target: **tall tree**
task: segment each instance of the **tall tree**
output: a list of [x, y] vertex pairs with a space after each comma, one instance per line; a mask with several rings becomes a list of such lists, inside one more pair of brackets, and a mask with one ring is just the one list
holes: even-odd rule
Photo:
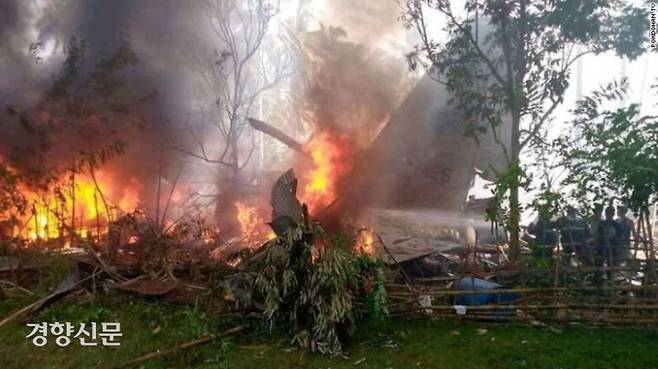
[[[563, 101], [564, 94], [569, 84], [570, 70], [575, 61], [588, 54], [598, 54], [612, 50], [618, 55], [632, 59], [641, 55], [646, 38], [646, 11], [616, 0], [466, 0], [461, 10], [455, 8], [451, 0], [407, 0], [401, 19], [410, 28], [416, 28], [422, 42], [408, 56], [411, 69], [423, 66], [436, 81], [446, 85], [452, 96], [451, 101], [461, 113], [466, 133], [475, 137], [491, 131], [504, 152], [507, 160], [507, 171], [498, 174], [497, 184], [506, 191], [505, 222], [509, 233], [511, 258], [517, 260], [520, 253], [519, 241], [520, 219], [519, 186], [525, 179], [520, 158], [521, 151], [537, 138], [555, 110]], [[445, 22], [441, 24], [429, 24], [428, 17], [429, 12], [437, 12]], [[510, 124], [509, 137], [500, 137], [501, 126]], [[443, 43], [433, 38], [442, 30], [447, 37], [447, 41]]]
[[[175, 148], [201, 160], [218, 166], [222, 177], [218, 210], [227, 211], [232, 203], [245, 192], [245, 185], [248, 181], [243, 178], [243, 170], [249, 162], [256, 147], [255, 139], [249, 142], [247, 117], [254, 113], [264, 93], [274, 87], [288, 74], [289, 61], [285, 59], [285, 55], [272, 53], [272, 47], [268, 43], [276, 43], [267, 35], [274, 17], [278, 14], [278, 0], [209, 0], [200, 4], [203, 15], [212, 34], [210, 42], [210, 58], [202, 57], [200, 61], [201, 80], [203, 86], [213, 99], [213, 106], [202, 110], [210, 127], [204, 121], [200, 131], [193, 127], [190, 131], [196, 147], [191, 149], [176, 147]], [[218, 150], [211, 148], [206, 139], [208, 132], [218, 135], [222, 147]], [[235, 217], [231, 213], [226, 216], [227, 221]]]

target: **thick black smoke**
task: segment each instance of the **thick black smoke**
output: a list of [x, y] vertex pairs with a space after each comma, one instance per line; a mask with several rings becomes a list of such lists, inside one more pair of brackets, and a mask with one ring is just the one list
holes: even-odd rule
[[[169, 139], [177, 135], [192, 114], [190, 101], [195, 98], [194, 73], [194, 51], [203, 48], [198, 9], [180, 1], [130, 0], [47, 1], [33, 2], [17, 0], [3, 0], [0, 4], [0, 61], [3, 77], [0, 81], [0, 158], [18, 168], [39, 164], [60, 170], [82, 151], [90, 152], [119, 141], [127, 144], [125, 153], [103, 165], [105, 170], [119, 176], [116, 180], [138, 185], [144, 207], [153, 207], [158, 178], [171, 182], [180, 170], [182, 159], [180, 154], [168, 148]], [[138, 62], [123, 67], [114, 74], [121, 85], [115, 99], [104, 101], [100, 98], [93, 114], [76, 120], [67, 110], [66, 99], [46, 102], [56, 80], [66, 74], [64, 64], [72, 37], [84, 45], [76, 85], [71, 90], [89, 88], [84, 84], [95, 74], [98, 65], [126, 47], [133, 51]]]

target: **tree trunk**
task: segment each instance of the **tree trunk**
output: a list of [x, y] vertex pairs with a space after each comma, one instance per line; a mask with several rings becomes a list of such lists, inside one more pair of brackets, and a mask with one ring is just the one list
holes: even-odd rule
[[[655, 248], [654, 248], [649, 204], [642, 207], [640, 220], [643, 224], [643, 239], [646, 245], [645, 249], [647, 250], [645, 253], [646, 263], [647, 269], [645, 273], [646, 275], [646, 284], [649, 285], [656, 283], [658, 280], [658, 275], [656, 274], [655, 261]], [[655, 297], [655, 291], [652, 297]]]
[[217, 205], [215, 213], [217, 223], [219, 224], [224, 236], [228, 238], [240, 236], [240, 224], [237, 218], [237, 213], [236, 202], [242, 198], [245, 190], [239, 160], [239, 156], [237, 144], [237, 139], [231, 139], [229, 149], [228, 176], [223, 179], [220, 186], [220, 193], [217, 199]]
[[513, 262], [518, 260], [520, 255], [520, 245], [519, 241], [520, 229], [519, 225], [520, 221], [519, 198], [519, 192], [518, 183], [510, 184], [510, 191], [509, 204], [510, 208], [509, 225], [508, 223], [509, 232], [510, 258]]
[[520, 214], [519, 191], [519, 183], [521, 178], [519, 178], [520, 158], [520, 111], [515, 108], [512, 112], [512, 127], [510, 168], [513, 172], [514, 176], [509, 184], [509, 207], [510, 211], [508, 224], [510, 255], [510, 259], [513, 263], [519, 260], [520, 256], [520, 244], [519, 240], [520, 232]]

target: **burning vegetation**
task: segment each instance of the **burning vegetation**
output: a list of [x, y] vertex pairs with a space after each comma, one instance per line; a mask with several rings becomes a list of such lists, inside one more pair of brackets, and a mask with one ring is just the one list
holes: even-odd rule
[[256, 206], [251, 206], [245, 203], [239, 201], [234, 204], [237, 210], [237, 219], [240, 225], [240, 236], [241, 240], [247, 247], [256, 248], [260, 246], [265, 242], [276, 237], [276, 236], [267, 225], [264, 217], [260, 216]]
[[41, 239], [46, 240], [63, 238], [65, 233], [63, 222], [71, 224], [71, 232], [77, 232], [88, 237], [100, 237], [105, 231], [109, 222], [128, 212], [138, 209], [139, 199], [138, 190], [125, 185], [120, 188], [110, 180], [99, 170], [96, 181], [83, 175], [70, 178], [69, 183], [59, 182], [52, 184], [57, 190], [52, 193], [40, 193], [19, 189], [25, 198], [25, 203], [28, 208], [25, 215], [16, 221], [24, 225], [20, 235], [33, 240]]

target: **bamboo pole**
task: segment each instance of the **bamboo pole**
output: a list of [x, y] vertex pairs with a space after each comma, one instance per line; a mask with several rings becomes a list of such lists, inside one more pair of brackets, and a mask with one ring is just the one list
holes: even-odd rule
[[212, 335], [206, 336], [190, 341], [178, 344], [173, 347], [148, 353], [139, 357], [113, 367], [111, 368], [115, 369], [134, 366], [149, 360], [158, 358], [196, 346], [211, 343], [217, 339], [236, 334], [242, 331], [246, 327], [242, 326], [239, 326], [232, 328], [225, 331], [219, 336]]
[[[649, 311], [658, 310], [658, 304], [648, 305], [635, 305], [613, 304], [598, 304], [576, 303], [558, 303], [554, 304], [513, 305], [483, 305], [467, 306], [467, 315], [469, 311], [508, 311], [512, 309], [525, 310], [552, 310], [569, 308], [573, 310], [586, 309], [602, 309], [625, 310], [647, 310]], [[455, 311], [454, 305], [433, 305], [430, 307], [417, 308], [420, 310], [428, 309], [444, 311]]]
[[98, 198], [97, 194], [98, 190], [96, 188], [94, 191], [94, 204], [96, 216], [96, 232], [97, 230], [96, 236], [96, 240], [97, 244], [100, 244], [100, 236], [101, 232], [100, 227], [101, 229], [100, 222], [100, 216], [98, 206]]
[[44, 204], [46, 212], [45, 217], [45, 238], [48, 239], [50, 238], [50, 199], [46, 199], [45, 201], [44, 199]]
[[[506, 277], [518, 275], [522, 273], [521, 271], [496, 271], [492, 272], [476, 272], [451, 276], [417, 278], [416, 277], [415, 282], [444, 282], [457, 280], [465, 277], [466, 276], [478, 278], [499, 277]], [[602, 266], [598, 267], [590, 266], [579, 266], [577, 267], [565, 267], [560, 269], [560, 273], [567, 274], [587, 273], [596, 272], [606, 272], [610, 271], [615, 272], [637, 272], [641, 269], [635, 267], [627, 266]], [[545, 269], [543, 270], [532, 270], [524, 271], [523, 273], [534, 275], [539, 275], [543, 274], [554, 273], [554, 270]], [[658, 266], [654, 268], [658, 271]]]
[[38, 216], [36, 207], [34, 203], [32, 203], [32, 210], [34, 223], [36, 239], [39, 240], [40, 238], [39, 226], [38, 221]]
[[[616, 291], [614, 290], [623, 291], [658, 291], [658, 286], [581, 286], [583, 287], [574, 286], [572, 287], [560, 287], [518, 288], [500, 289], [464, 290], [433, 289], [433, 291], [420, 289], [425, 294], [430, 294], [438, 296], [471, 295], [480, 294], [509, 294], [538, 293], [566, 292], [587, 291]], [[397, 292], [397, 294], [404, 294], [401, 292]]]
[[76, 206], [76, 194], [75, 187], [76, 189], [75, 174], [76, 169], [75, 166], [75, 159], [73, 159], [71, 169], [71, 189], [70, 187], [71, 193], [71, 230], [72, 234], [69, 236], [71, 237], [70, 242], [71, 247], [75, 247], [75, 243], [76, 239], [75, 235], [76, 231], [76, 210], [75, 212]]

